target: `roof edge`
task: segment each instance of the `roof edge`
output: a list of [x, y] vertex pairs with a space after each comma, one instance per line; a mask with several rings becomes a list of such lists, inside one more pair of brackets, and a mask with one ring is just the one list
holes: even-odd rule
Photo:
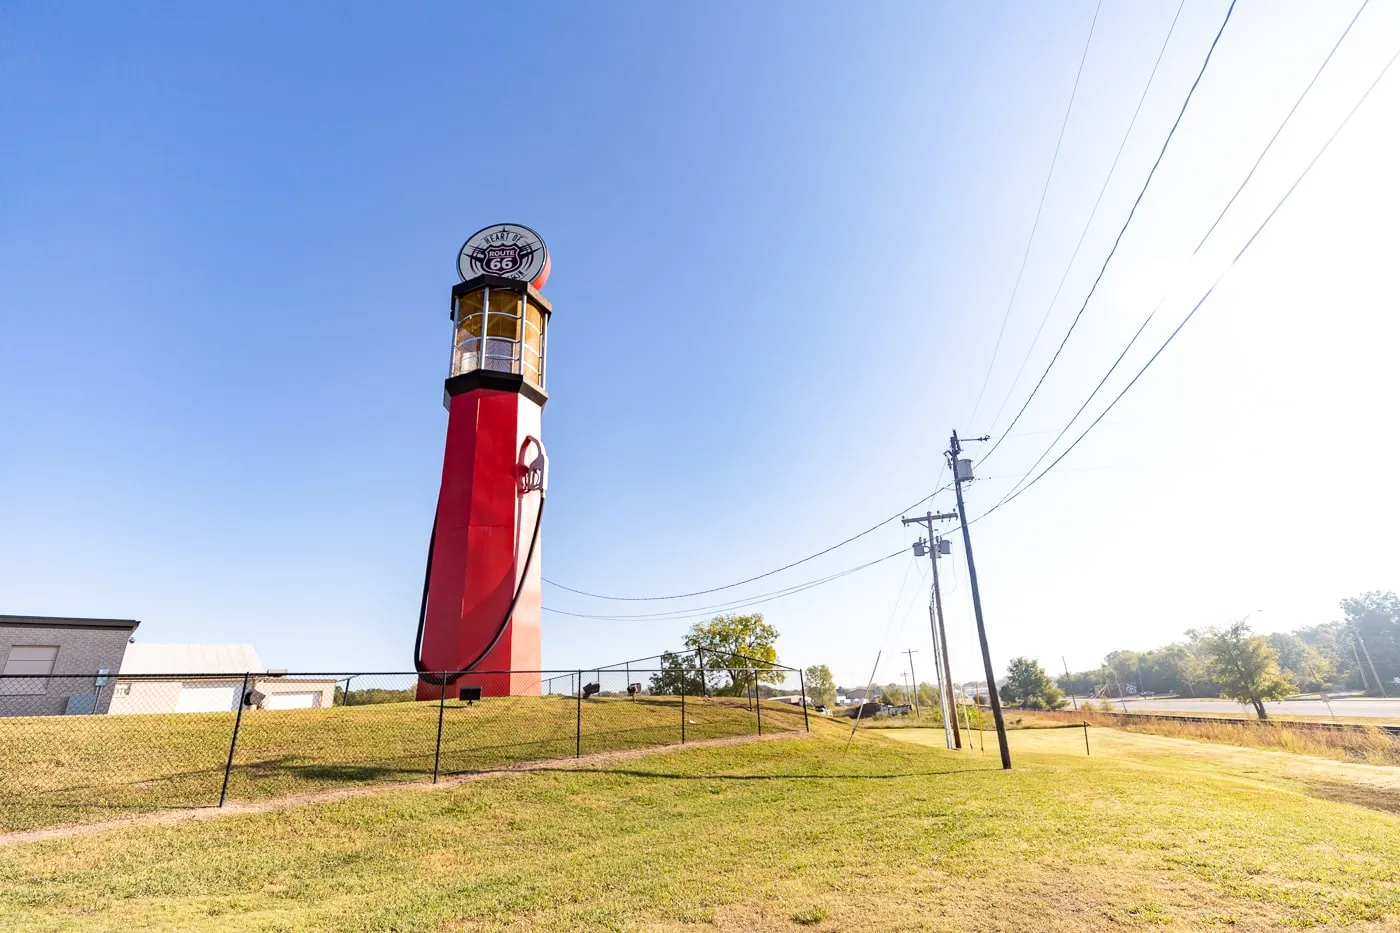
[[132, 619], [114, 619], [70, 617], [24, 616], [18, 615], [0, 615], [0, 626], [27, 626], [89, 628], [125, 628], [134, 630], [140, 625], [140, 621]]

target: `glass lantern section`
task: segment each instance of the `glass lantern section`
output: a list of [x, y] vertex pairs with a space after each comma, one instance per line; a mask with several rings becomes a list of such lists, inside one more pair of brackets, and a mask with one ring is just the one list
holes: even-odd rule
[[544, 382], [544, 351], [545, 313], [535, 301], [527, 297], [520, 370], [526, 381], [543, 388]]
[[454, 376], [480, 369], [519, 374], [529, 383], [544, 388], [543, 364], [547, 314], [535, 301], [524, 294], [508, 289], [487, 287], [469, 292], [461, 296], [456, 305], [453, 350], [450, 375]]
[[523, 296], [515, 292], [499, 289], [488, 289], [486, 304], [486, 333], [482, 368], [502, 372], [514, 373], [519, 372], [518, 362], [520, 338], [520, 321]]
[[456, 306], [453, 351], [450, 372], [451, 377], [481, 368], [482, 341], [484, 322], [485, 288], [465, 294], [459, 298]]

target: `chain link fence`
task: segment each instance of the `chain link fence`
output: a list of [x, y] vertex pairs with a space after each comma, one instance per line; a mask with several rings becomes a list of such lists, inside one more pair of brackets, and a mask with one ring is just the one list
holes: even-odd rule
[[[801, 672], [776, 666], [722, 667], [710, 658], [703, 672], [693, 656], [668, 656], [589, 670], [525, 672], [474, 672], [459, 677], [414, 673], [354, 673], [179, 675], [23, 675], [0, 680], [0, 833], [164, 810], [221, 806], [230, 801], [253, 801], [376, 782], [437, 781], [447, 776], [508, 768], [532, 762], [733, 737], [805, 730], [808, 724]], [[501, 684], [511, 684], [513, 696], [479, 696], [474, 687], [497, 693]]]

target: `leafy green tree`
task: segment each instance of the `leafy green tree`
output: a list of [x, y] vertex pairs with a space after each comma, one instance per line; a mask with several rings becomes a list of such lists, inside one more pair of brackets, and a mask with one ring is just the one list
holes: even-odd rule
[[1200, 696], [1203, 689], [1209, 689], [1209, 679], [1200, 644], [1176, 642], [1155, 651], [1154, 665], [1160, 673], [1162, 686], [1151, 688], [1163, 692], [1168, 692], [1183, 696]]
[[1208, 630], [1202, 640], [1209, 657], [1212, 676], [1221, 684], [1226, 695], [1240, 702], [1253, 705], [1260, 720], [1268, 719], [1263, 701], [1282, 698], [1296, 692], [1296, 688], [1284, 678], [1279, 669], [1277, 653], [1267, 640], [1251, 632], [1247, 619], [1242, 619], [1224, 628]]
[[1130, 650], [1119, 650], [1109, 653], [1104, 660], [1104, 664], [1112, 673], [1110, 680], [1118, 685], [1126, 692], [1129, 685], [1138, 685], [1141, 660], [1141, 656], [1138, 652]]
[[1272, 633], [1264, 637], [1277, 653], [1279, 667], [1284, 677], [1306, 691], [1320, 691], [1332, 682], [1333, 673], [1330, 663], [1317, 651], [1296, 635], [1287, 633]]
[[831, 671], [827, 665], [813, 665], [806, 668], [804, 672], [804, 683], [808, 702], [814, 705], [831, 706], [835, 702], [836, 688]]
[[1034, 709], [1058, 709], [1068, 704], [1062, 692], [1035, 660], [1024, 657], [1016, 657], [1008, 665], [1006, 682], [1000, 689], [1001, 698], [1006, 704]]
[[694, 625], [684, 639], [686, 649], [702, 659], [710, 694], [741, 696], [753, 687], [755, 677], [759, 682], [782, 683], [785, 679], [784, 672], [771, 669], [778, 659], [774, 645], [780, 633], [766, 621], [760, 612], [749, 615], [722, 615]]
[[[1351, 637], [1357, 639], [1357, 647], [1364, 670], [1368, 676], [1373, 672], [1388, 686], [1400, 673], [1400, 596], [1393, 592], [1372, 591], [1340, 601], [1345, 616], [1345, 624]], [[1379, 692], [1377, 685], [1371, 684], [1371, 691]], [[1393, 689], [1386, 687], [1386, 691], [1394, 693]]]
[[1359, 668], [1355, 665], [1344, 623], [1334, 622], [1300, 628], [1291, 633], [1323, 660], [1330, 672], [1327, 676], [1333, 686], [1358, 687], [1362, 685]]
[[908, 693], [902, 685], [893, 683], [889, 683], [880, 688], [883, 702], [889, 705], [901, 705], [908, 702]]
[[691, 659], [672, 652], [664, 652], [661, 658], [661, 671], [651, 674], [649, 681], [649, 692], [656, 695], [678, 695], [683, 694], [697, 696], [703, 692], [701, 678]]

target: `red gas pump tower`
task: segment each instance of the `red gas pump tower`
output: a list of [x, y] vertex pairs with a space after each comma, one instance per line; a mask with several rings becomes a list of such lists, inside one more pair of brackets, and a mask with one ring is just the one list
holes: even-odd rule
[[545, 401], [546, 336], [551, 307], [539, 292], [550, 272], [550, 259], [542, 238], [526, 226], [499, 223], [475, 233], [463, 246], [458, 259], [459, 282], [452, 291], [453, 344], [443, 401], [449, 412], [441, 486], [429, 550], [415, 651], [419, 699], [437, 700], [444, 690], [454, 698], [462, 687], [480, 687], [482, 696], [539, 695], [541, 656], [540, 532], [547, 479], [547, 459], [541, 439], [541, 414]]

